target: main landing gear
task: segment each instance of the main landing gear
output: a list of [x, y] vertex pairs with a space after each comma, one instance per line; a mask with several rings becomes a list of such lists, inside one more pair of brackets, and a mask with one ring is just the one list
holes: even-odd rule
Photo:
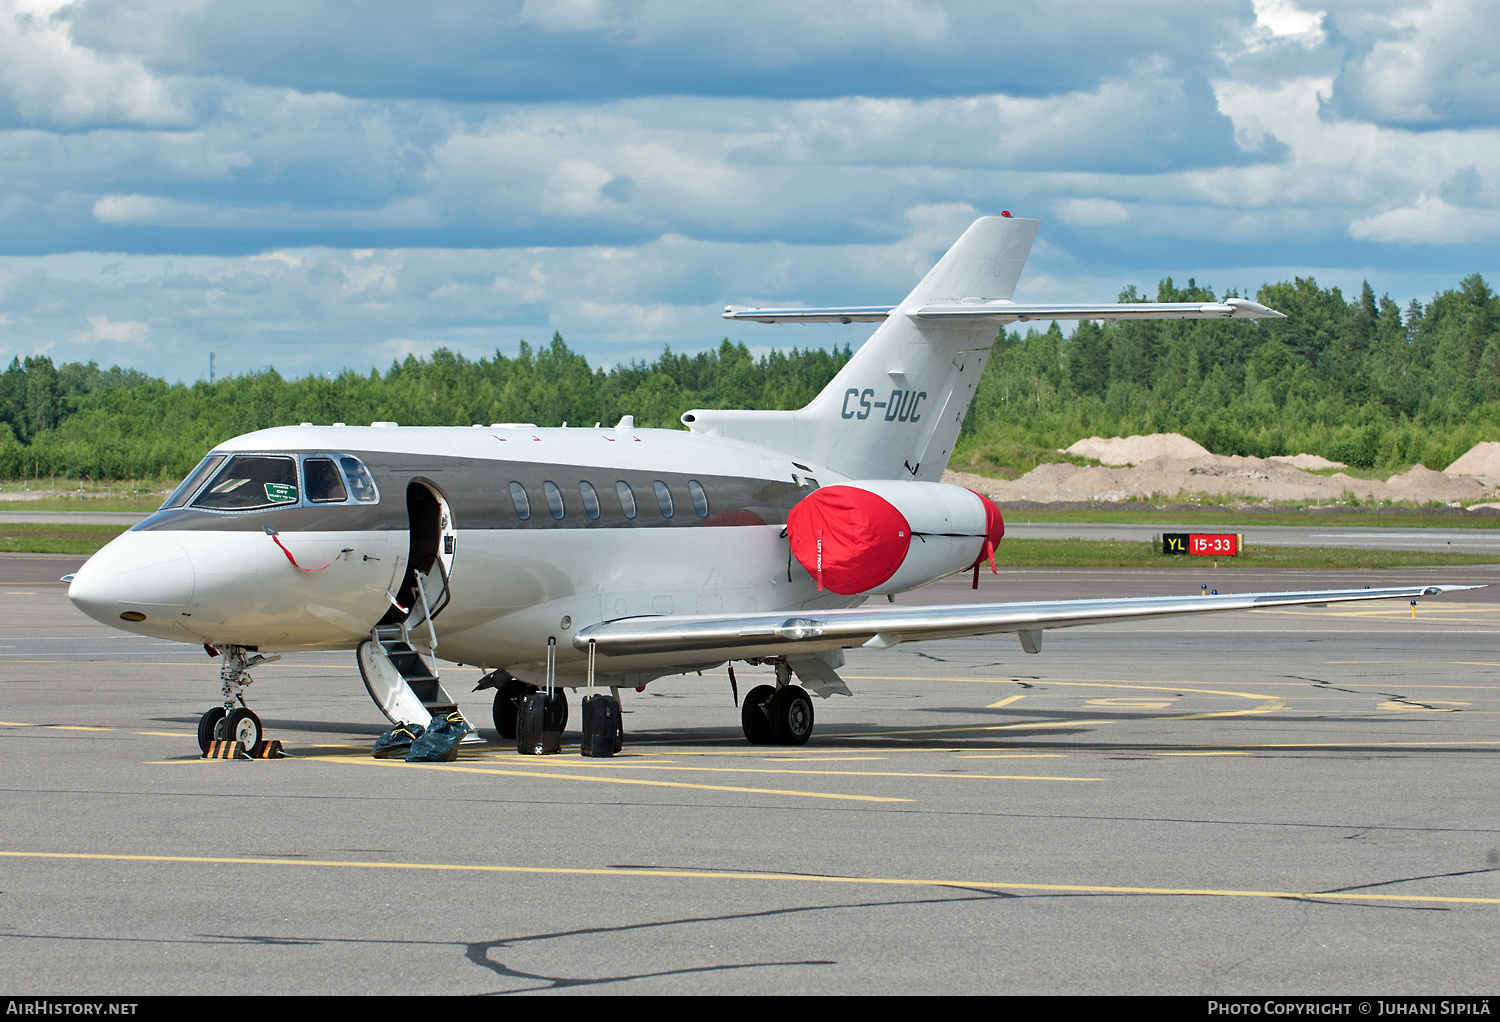
[[260, 743], [264, 736], [262, 724], [258, 716], [244, 705], [243, 691], [254, 679], [247, 673], [250, 668], [280, 659], [279, 655], [262, 655], [238, 646], [227, 646], [217, 651], [205, 646], [212, 656], [222, 654], [221, 675], [222, 705], [213, 707], [202, 715], [196, 730], [200, 748], [206, 755], [213, 741], [237, 740], [248, 750]]
[[[492, 710], [493, 723], [500, 738], [504, 740], [515, 740], [517, 732], [517, 717], [520, 701], [538, 688], [515, 678], [506, 671], [498, 670], [484, 677], [476, 686], [474, 691], [492, 688], [496, 689]], [[556, 688], [549, 708], [559, 721], [557, 728], [559, 732], [565, 729], [569, 714], [567, 698], [563, 689]]]
[[814, 713], [810, 696], [802, 687], [790, 684], [791, 670], [785, 663], [776, 663], [777, 686], [761, 685], [751, 690], [746, 696], [742, 706], [742, 724], [745, 736], [751, 744], [804, 745], [813, 733]]

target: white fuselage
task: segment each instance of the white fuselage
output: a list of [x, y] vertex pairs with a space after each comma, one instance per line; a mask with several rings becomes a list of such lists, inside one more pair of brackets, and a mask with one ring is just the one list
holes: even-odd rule
[[[839, 477], [733, 440], [672, 430], [505, 427], [303, 427], [262, 430], [217, 446], [214, 455], [353, 454], [370, 467], [380, 487], [375, 505], [285, 505], [246, 511], [165, 510], [110, 543], [80, 570], [69, 592], [76, 605], [101, 621], [133, 632], [189, 642], [273, 650], [354, 648], [396, 603], [414, 548], [405, 490], [414, 483], [429, 490], [443, 507], [440, 531], [452, 545], [438, 551], [450, 583], [451, 601], [433, 623], [442, 659], [540, 678], [548, 635], [559, 639], [559, 675], [570, 681], [582, 676], [582, 656], [567, 643], [574, 631], [589, 624], [633, 616], [745, 613], [858, 606], [865, 598], [818, 591], [815, 580], [789, 556], [784, 512], [804, 494]], [[704, 650], [689, 654], [627, 657], [607, 665], [615, 682], [633, 684], [726, 659]], [[507, 487], [516, 478], [527, 480], [531, 518], [522, 522]], [[590, 519], [579, 498], [580, 481], [591, 481], [603, 507]], [[634, 518], [625, 518], [614, 488], [628, 479], [635, 498]], [[563, 499], [562, 517], [554, 517], [538, 479], [554, 482]], [[706, 494], [708, 515], [700, 515], [686, 488], [690, 479]], [[664, 479], [674, 507], [665, 518], [653, 486]]]

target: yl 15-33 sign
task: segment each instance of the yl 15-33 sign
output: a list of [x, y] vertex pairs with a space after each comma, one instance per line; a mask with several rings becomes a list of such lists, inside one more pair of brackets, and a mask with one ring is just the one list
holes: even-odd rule
[[1211, 534], [1163, 533], [1162, 538], [1162, 553], [1170, 555], [1191, 555], [1225, 557], [1237, 556], [1243, 549], [1241, 534]]

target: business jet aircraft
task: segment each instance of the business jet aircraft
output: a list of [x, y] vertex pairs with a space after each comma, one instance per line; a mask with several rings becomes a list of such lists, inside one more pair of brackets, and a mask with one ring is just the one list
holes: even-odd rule
[[804, 744], [813, 731], [813, 694], [849, 694], [838, 674], [846, 649], [1011, 631], [1027, 653], [1039, 652], [1044, 629], [1189, 613], [1436, 595], [1460, 586], [905, 607], [862, 605], [958, 572], [978, 570], [1005, 533], [999, 508], [973, 491], [939, 482], [1000, 326], [1033, 319], [1277, 318], [1281, 314], [1243, 298], [1204, 303], [1062, 305], [1014, 303], [1011, 297], [1039, 223], [1006, 215], [978, 219], [904, 300], [895, 307], [725, 310], [734, 321], [878, 323], [869, 340], [809, 405], [797, 411], [693, 410], [681, 416], [687, 430], [635, 428], [629, 415], [612, 428], [546, 428], [509, 422], [484, 427], [286, 426], [240, 436], [216, 446], [155, 513], [94, 555], [72, 579], [69, 597], [86, 615], [129, 632], [199, 644], [220, 660], [220, 701], [199, 722], [200, 745], [232, 736], [250, 746], [261, 740], [261, 720], [244, 704], [250, 669], [288, 650], [354, 650], [367, 688], [387, 718], [424, 724], [455, 707], [431, 668], [439, 658], [489, 670], [480, 687], [495, 687], [494, 722], [502, 737], [514, 737], [516, 699], [555, 677], [557, 715], [566, 720], [564, 689], [595, 680], [614, 689], [738, 661], [774, 666], [776, 682], [748, 692], [742, 710], [743, 732], [752, 743]]

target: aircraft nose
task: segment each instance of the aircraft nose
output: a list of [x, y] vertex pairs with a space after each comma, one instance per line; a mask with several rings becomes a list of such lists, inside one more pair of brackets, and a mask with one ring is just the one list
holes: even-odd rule
[[190, 603], [194, 589], [193, 564], [182, 544], [168, 532], [127, 532], [109, 543], [86, 562], [75, 575], [69, 587], [69, 598], [78, 609], [102, 623], [128, 628], [131, 624], [146, 621], [161, 623], [177, 620]]

